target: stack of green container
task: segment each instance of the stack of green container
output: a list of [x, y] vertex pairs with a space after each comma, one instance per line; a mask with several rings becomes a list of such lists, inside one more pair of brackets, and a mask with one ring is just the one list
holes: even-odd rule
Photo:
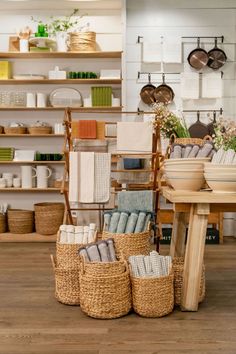
[[106, 106], [111, 107], [112, 105], [112, 87], [92, 87], [91, 90], [92, 101], [92, 105], [93, 107]]
[[0, 147], [0, 161], [12, 161], [14, 157], [14, 148], [6, 147]]

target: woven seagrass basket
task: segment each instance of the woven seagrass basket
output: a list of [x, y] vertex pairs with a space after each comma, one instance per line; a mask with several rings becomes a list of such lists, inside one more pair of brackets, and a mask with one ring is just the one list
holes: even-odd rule
[[[184, 261], [184, 258], [181, 257], [177, 257], [173, 259], [173, 263], [174, 281], [174, 289], [175, 301], [175, 305], [180, 305], [181, 303], [182, 290], [183, 282]], [[201, 277], [200, 287], [199, 298], [199, 303], [200, 303], [204, 300], [205, 296], [205, 266], [203, 266]]]
[[0, 233], [5, 233], [7, 230], [7, 219], [6, 214], [1, 214], [0, 212]]
[[70, 51], [80, 52], [89, 51], [96, 51], [96, 33], [94, 32], [74, 32], [70, 33]]
[[49, 235], [56, 234], [58, 231], [61, 224], [63, 223], [64, 209], [65, 208], [64, 203], [36, 203], [38, 204], [34, 204], [35, 216], [35, 222], [36, 232], [43, 235]]
[[9, 230], [11, 233], [18, 234], [32, 233], [34, 230], [34, 212], [30, 210], [12, 209], [8, 209], [7, 213], [8, 223]]

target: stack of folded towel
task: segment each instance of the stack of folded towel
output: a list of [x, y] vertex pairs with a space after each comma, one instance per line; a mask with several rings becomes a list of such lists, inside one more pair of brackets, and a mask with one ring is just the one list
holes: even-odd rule
[[189, 144], [185, 145], [179, 144], [174, 144], [172, 148], [172, 150], [170, 156], [171, 159], [184, 158], [201, 158], [212, 157], [215, 153], [212, 142], [208, 142], [201, 146], [197, 144]]
[[97, 242], [82, 248], [80, 248], [79, 253], [79, 255], [83, 257], [86, 262], [113, 262], [117, 261], [116, 255], [115, 252], [114, 243], [113, 239], [109, 239], [105, 240], [99, 241]]
[[61, 225], [60, 228], [59, 243], [64, 244], [87, 244], [93, 242], [95, 237], [96, 229], [96, 224], [90, 222], [89, 226], [83, 226], [65, 225]]
[[129, 262], [131, 266], [131, 270], [133, 274], [134, 277], [160, 277], [169, 275], [172, 267], [172, 258], [169, 256], [163, 256], [159, 255], [159, 253], [155, 251], [153, 251], [147, 256], [140, 255], [134, 256], [130, 256], [129, 258]]
[[112, 211], [104, 214], [104, 231], [107, 231], [111, 233], [137, 233], [147, 231], [151, 217], [151, 213], [146, 212], [142, 211], [135, 211], [131, 212], [125, 211]]

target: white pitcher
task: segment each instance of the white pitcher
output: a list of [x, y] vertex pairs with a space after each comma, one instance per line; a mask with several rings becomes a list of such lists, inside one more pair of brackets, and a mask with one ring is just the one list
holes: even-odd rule
[[51, 176], [53, 171], [46, 166], [37, 166], [36, 172], [37, 178], [37, 188], [48, 188], [48, 180]]
[[[25, 165], [23, 166], [21, 166], [21, 175], [22, 185], [21, 183], [22, 188], [33, 188], [33, 179], [36, 178], [36, 172], [37, 172], [35, 168], [31, 166]], [[32, 173], [35, 172], [35, 174]]]

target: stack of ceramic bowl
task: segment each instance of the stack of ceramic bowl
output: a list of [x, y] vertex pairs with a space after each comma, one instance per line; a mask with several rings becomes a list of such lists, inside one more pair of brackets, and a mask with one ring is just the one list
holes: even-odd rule
[[223, 193], [236, 193], [236, 165], [231, 164], [227, 165], [221, 164], [205, 163], [204, 170], [204, 174], [206, 181], [209, 186], [214, 192]]
[[210, 158], [180, 158], [178, 159], [169, 159], [164, 162], [164, 168], [166, 180], [168, 184], [176, 190], [183, 191], [199, 191], [203, 187], [205, 182], [204, 175], [204, 163], [210, 161]]

